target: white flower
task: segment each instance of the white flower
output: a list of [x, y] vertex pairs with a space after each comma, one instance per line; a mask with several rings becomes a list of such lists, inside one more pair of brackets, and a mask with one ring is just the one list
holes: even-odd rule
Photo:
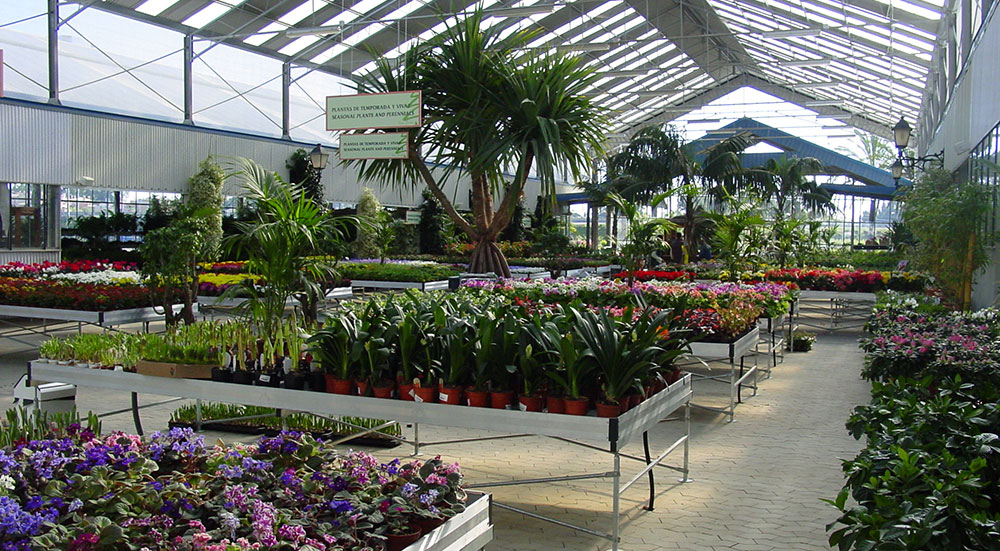
[[102, 270], [104, 271], [87, 272], [83, 273], [59, 273], [48, 276], [51, 279], [67, 281], [78, 283], [99, 284], [109, 285], [112, 284], [141, 284], [139, 272], [128, 271]]
[[15, 485], [15, 480], [11, 476], [7, 475], [0, 475], [0, 488], [6, 492], [14, 489]]

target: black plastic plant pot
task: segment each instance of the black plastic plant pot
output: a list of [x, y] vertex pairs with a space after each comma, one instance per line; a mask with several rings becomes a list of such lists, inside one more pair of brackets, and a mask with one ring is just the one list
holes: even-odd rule
[[212, 381], [229, 383], [233, 382], [233, 372], [227, 369], [219, 367], [213, 367], [211, 373], [211, 377]]
[[309, 390], [316, 392], [326, 392], [326, 380], [324, 372], [310, 372], [306, 374], [306, 377]]
[[281, 386], [282, 377], [280, 371], [275, 370], [259, 373], [255, 384], [258, 386], [264, 386], [277, 388]]
[[282, 387], [287, 389], [304, 390], [306, 381], [306, 375], [292, 372], [285, 375], [282, 383]]
[[257, 377], [259, 373], [248, 371], [243, 370], [239, 370], [232, 373], [232, 378], [234, 383], [240, 384], [249, 385], [253, 384]]

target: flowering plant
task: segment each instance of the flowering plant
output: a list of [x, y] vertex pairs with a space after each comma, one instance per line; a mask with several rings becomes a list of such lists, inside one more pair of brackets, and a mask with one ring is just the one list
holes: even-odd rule
[[112, 262], [105, 260], [79, 260], [75, 261], [64, 261], [57, 263], [48, 261], [31, 264], [16, 262], [0, 265], [0, 275], [12, 277], [40, 277], [57, 274], [97, 272], [109, 270], [118, 271], [135, 271], [137, 267], [136, 263], [118, 261]]
[[18, 551], [43, 548], [94, 551], [98, 549], [158, 549], [166, 551], [228, 551], [232, 549], [275, 549], [309, 551], [356, 551], [381, 548], [382, 536], [390, 529], [387, 515], [393, 502], [411, 515], [397, 523], [415, 522], [414, 515], [423, 512], [449, 517], [462, 509], [465, 497], [457, 464], [445, 465], [438, 457], [425, 463], [393, 461], [384, 463], [362, 452], [342, 454], [320, 441], [291, 431], [250, 444], [208, 446], [188, 428], [153, 434], [148, 441], [119, 431], [103, 438], [76, 426], [58, 436], [25, 442], [0, 451], [0, 483], [7, 485], [6, 495], [0, 495], [0, 546]]

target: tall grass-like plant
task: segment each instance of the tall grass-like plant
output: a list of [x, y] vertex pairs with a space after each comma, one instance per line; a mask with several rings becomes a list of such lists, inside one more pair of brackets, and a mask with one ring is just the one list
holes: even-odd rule
[[34, 412], [21, 407], [15, 407], [6, 411], [5, 421], [0, 428], [0, 448], [8, 449], [22, 442], [65, 436], [70, 431], [88, 430], [97, 435], [101, 435], [101, 423], [98, 417], [90, 411], [84, 419], [75, 408], [68, 412], [62, 413], [51, 413], [41, 410]]
[[316, 322], [318, 302], [325, 296], [325, 283], [336, 277], [336, 260], [322, 254], [321, 244], [346, 240], [348, 228], [357, 222], [353, 217], [335, 217], [309, 197], [299, 185], [286, 183], [275, 173], [266, 170], [250, 159], [236, 159], [231, 176], [241, 179], [245, 196], [256, 204], [256, 217], [250, 222], [236, 222], [239, 233], [226, 239], [225, 246], [235, 255], [246, 255], [248, 273], [260, 277], [261, 283], [255, 285], [252, 278], [237, 288], [226, 291], [232, 296], [239, 292], [249, 298], [241, 312], [248, 315], [263, 334], [271, 334], [282, 316], [287, 300], [293, 297], [302, 302], [307, 324]]

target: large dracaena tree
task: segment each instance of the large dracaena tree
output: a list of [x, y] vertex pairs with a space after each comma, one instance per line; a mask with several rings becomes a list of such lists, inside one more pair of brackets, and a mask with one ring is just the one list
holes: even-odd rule
[[[553, 197], [557, 172], [577, 178], [588, 171], [589, 159], [602, 148], [605, 121], [598, 109], [583, 93], [596, 77], [578, 58], [561, 54], [546, 56], [523, 56], [524, 48], [535, 34], [520, 31], [504, 38], [499, 29], [483, 28], [483, 14], [479, 10], [453, 23], [434, 39], [414, 47], [396, 65], [383, 58], [376, 59], [376, 70], [359, 85], [361, 92], [387, 92], [420, 89], [423, 93], [425, 121], [421, 128], [409, 129], [410, 151], [407, 159], [347, 161], [358, 165], [362, 179], [405, 188], [421, 183], [429, 189], [452, 221], [476, 244], [470, 260], [470, 272], [493, 272], [509, 278], [509, 265], [496, 244], [500, 232], [508, 225], [533, 168], [546, 196]], [[471, 223], [461, 216], [446, 191], [461, 173], [471, 184]], [[429, 166], [441, 164], [441, 171], [435, 174]]]

